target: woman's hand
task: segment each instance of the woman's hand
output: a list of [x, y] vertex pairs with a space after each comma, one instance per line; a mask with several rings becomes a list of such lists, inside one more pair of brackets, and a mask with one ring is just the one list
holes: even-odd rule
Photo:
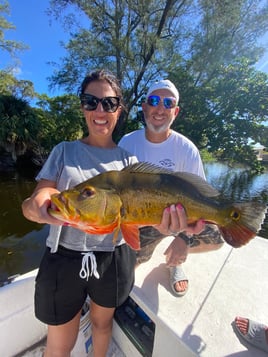
[[174, 235], [172, 236], [177, 236], [180, 232], [184, 232], [189, 235], [201, 233], [205, 227], [205, 222], [201, 219], [197, 221], [195, 225], [188, 225], [187, 221], [187, 217], [184, 208], [179, 202], [176, 206], [172, 205], [164, 210], [162, 217], [161, 224], [154, 226], [158, 231], [164, 235], [169, 236]]
[[164, 210], [162, 218], [160, 225], [155, 226], [159, 231], [161, 233], [165, 235], [172, 235], [176, 237], [171, 243], [164, 253], [166, 256], [166, 262], [168, 266], [176, 266], [181, 264], [185, 262], [189, 251], [189, 245], [177, 234], [183, 232], [187, 235], [198, 234], [202, 232], [205, 228], [205, 222], [201, 219], [197, 221], [195, 225], [188, 225], [187, 221], [187, 217], [184, 208], [179, 202], [176, 206], [172, 205]]
[[23, 215], [29, 220], [42, 224], [47, 223], [47, 224], [62, 225], [65, 223], [59, 220], [49, 215], [48, 210], [51, 204], [51, 195], [55, 193], [60, 193], [55, 187], [55, 183], [53, 181], [41, 180], [38, 184], [32, 195], [28, 198], [23, 201], [22, 206]]

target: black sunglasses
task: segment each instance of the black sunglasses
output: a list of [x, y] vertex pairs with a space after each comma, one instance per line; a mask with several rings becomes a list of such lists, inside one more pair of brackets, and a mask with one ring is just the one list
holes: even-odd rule
[[86, 111], [92, 111], [96, 110], [97, 107], [99, 102], [101, 103], [104, 110], [105, 111], [111, 113], [115, 112], [118, 108], [120, 104], [120, 98], [116, 96], [111, 96], [100, 98], [97, 97], [90, 94], [85, 93], [80, 95], [81, 104]]
[[[170, 109], [176, 107], [176, 99], [172, 97], [164, 97], [162, 103], [163, 101], [164, 106], [166, 109]], [[158, 106], [161, 101], [161, 97], [156, 95], [152, 95], [147, 98], [147, 104], [154, 107]]]

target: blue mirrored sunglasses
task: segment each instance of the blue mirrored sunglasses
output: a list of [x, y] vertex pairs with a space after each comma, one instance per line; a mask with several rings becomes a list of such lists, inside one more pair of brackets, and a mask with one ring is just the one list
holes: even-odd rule
[[[166, 97], [162, 99], [162, 102], [164, 106], [166, 109], [170, 109], [176, 107], [176, 99], [172, 97]], [[161, 101], [161, 97], [156, 95], [152, 95], [147, 98], [147, 104], [154, 107], [158, 106]]]

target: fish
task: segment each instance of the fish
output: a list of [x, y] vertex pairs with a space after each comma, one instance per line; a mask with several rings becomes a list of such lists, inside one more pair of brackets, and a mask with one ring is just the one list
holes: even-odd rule
[[241, 202], [232, 202], [224, 197], [204, 179], [194, 174], [186, 172], [175, 172], [147, 163], [137, 163], [126, 167], [120, 171], [113, 170], [101, 173], [71, 188], [51, 195], [51, 205], [48, 210], [49, 214], [75, 228], [91, 234], [102, 234], [113, 233], [113, 239], [115, 243], [120, 229], [126, 243], [134, 250], [140, 250], [139, 228], [145, 226], [155, 226], [160, 223], [164, 209], [174, 204], [180, 203], [185, 209], [188, 224], [193, 224], [202, 218], [205, 223], [217, 225], [226, 243], [236, 248], [243, 246], [256, 236], [264, 220], [267, 209], [266, 204], [257, 201]]

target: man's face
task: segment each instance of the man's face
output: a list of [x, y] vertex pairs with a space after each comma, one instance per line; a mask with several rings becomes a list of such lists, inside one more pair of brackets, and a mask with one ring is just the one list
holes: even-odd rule
[[146, 102], [142, 104], [142, 107], [146, 124], [149, 131], [156, 133], [161, 133], [167, 131], [169, 129], [179, 112], [179, 108], [177, 105], [170, 109], [165, 107], [164, 102], [164, 98], [174, 98], [173, 94], [169, 90], [165, 89], [160, 89], [151, 93], [150, 96], [157, 96], [161, 99], [158, 105], [154, 106], [151, 105]]

